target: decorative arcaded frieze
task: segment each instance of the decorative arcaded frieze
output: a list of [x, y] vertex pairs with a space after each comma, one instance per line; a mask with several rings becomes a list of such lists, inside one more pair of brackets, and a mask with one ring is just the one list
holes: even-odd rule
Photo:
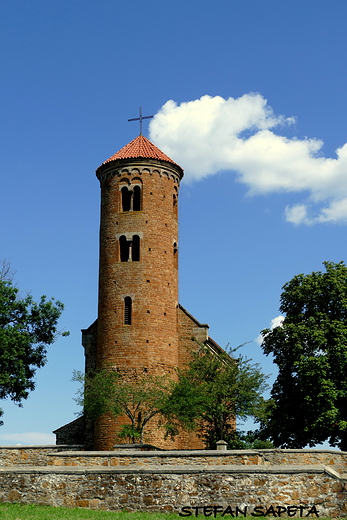
[[158, 167], [158, 164], [152, 167], [148, 167], [148, 163], [146, 163], [146, 167], [142, 167], [138, 166], [131, 168], [115, 168], [113, 164], [99, 172], [97, 175], [102, 185], [106, 181], [110, 182], [112, 179], [121, 177], [126, 176], [130, 179], [135, 176], [150, 175], [158, 175], [161, 177], [165, 177], [174, 181], [174, 183], [180, 184], [179, 183], [182, 177], [179, 172], [175, 167], [169, 168]]

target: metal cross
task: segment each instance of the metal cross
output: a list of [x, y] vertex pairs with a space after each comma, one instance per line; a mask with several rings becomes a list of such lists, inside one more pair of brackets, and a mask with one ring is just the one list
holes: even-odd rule
[[133, 121], [139, 121], [140, 125], [140, 135], [142, 135], [142, 121], [145, 119], [150, 119], [154, 117], [153, 115], [149, 116], [142, 116], [142, 107], [139, 107], [139, 117], [137, 118], [128, 119], [128, 122]]

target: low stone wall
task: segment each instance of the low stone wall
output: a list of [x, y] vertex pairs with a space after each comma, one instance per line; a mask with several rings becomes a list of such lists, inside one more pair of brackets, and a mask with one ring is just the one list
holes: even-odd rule
[[229, 450], [225, 451], [209, 450], [187, 450], [155, 451], [121, 450], [96, 452], [84, 451], [82, 445], [51, 445], [49, 446], [0, 446], [0, 466], [30, 465], [35, 466], [44, 466], [48, 465], [61, 466], [92, 466], [96, 465], [109, 466], [116, 466], [171, 465], [282, 465], [313, 465], [320, 464], [331, 467], [340, 473], [347, 473], [347, 452], [331, 450], [324, 450], [308, 449], [304, 450], [276, 449], [250, 450]]
[[279, 516], [314, 517], [321, 516], [340, 517], [347, 516], [347, 453], [330, 450], [319, 450], [163, 451], [144, 452], [127, 450], [108, 452], [82, 452], [79, 446], [62, 446], [20, 447], [0, 447], [0, 501], [41, 504], [57, 506], [98, 508], [112, 510], [172, 511], [184, 516], [215, 516], [218, 512], [228, 516]]
[[109, 510], [150, 511], [170, 511], [180, 513], [185, 516], [198, 514], [213, 515], [213, 511], [219, 512], [226, 511], [225, 516], [241, 516], [245, 513], [257, 516], [262, 512], [268, 516], [277, 516], [278, 507], [292, 516], [322, 516], [339, 517], [347, 515], [346, 491], [343, 484], [334, 472], [318, 464], [310, 468], [299, 466], [245, 466], [183, 467], [171, 466], [153, 468], [80, 467], [0, 468], [0, 501], [43, 504], [58, 506], [99, 508]]
[[79, 451], [83, 450], [83, 445], [48, 445], [46, 446], [0, 446], [0, 467], [5, 466], [24, 465], [43, 466], [48, 464], [47, 457], [57, 452], [61, 453], [67, 450], [70, 454], [74, 449]]
[[214, 450], [178, 451], [159, 451], [145, 452], [126, 450], [98, 452], [87, 451], [83, 452], [74, 451], [56, 452], [47, 457], [48, 464], [58, 466], [92, 466], [96, 465], [111, 466], [117, 466], [186, 465], [276, 465], [315, 465], [319, 464], [331, 467], [340, 473], [347, 473], [347, 452], [342, 452], [331, 450], [289, 450], [234, 450], [220, 451]]

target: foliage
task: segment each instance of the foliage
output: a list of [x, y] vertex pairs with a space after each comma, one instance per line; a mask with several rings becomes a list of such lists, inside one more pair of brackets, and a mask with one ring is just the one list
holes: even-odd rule
[[263, 406], [263, 399], [260, 394], [266, 387], [265, 383], [266, 377], [259, 369], [257, 365], [253, 365], [247, 360], [241, 356], [232, 358], [236, 350], [214, 352], [204, 345], [200, 345], [199, 349], [191, 351], [191, 360], [185, 369], [178, 371], [178, 381], [168, 401], [165, 412], [168, 420], [167, 429], [172, 436], [178, 432], [180, 424], [187, 430], [197, 430], [204, 440], [207, 447], [215, 449], [216, 442], [222, 439], [227, 441], [230, 448], [239, 448], [241, 444], [238, 435], [235, 431], [235, 417], [245, 419], [250, 416], [257, 417], [260, 410]]
[[326, 440], [343, 450], [347, 450], [347, 268], [344, 263], [323, 262], [327, 272], [313, 272], [308, 275], [300, 274], [284, 285], [281, 297], [280, 311], [286, 315], [282, 324], [272, 330], [264, 329], [262, 347], [265, 354], [273, 354], [275, 363], [279, 366], [279, 373], [271, 392], [271, 399], [268, 404], [268, 418], [262, 422], [262, 434], [270, 437], [276, 445], [288, 448], [302, 448], [307, 445], [313, 446]]
[[26, 399], [31, 391], [35, 388], [34, 376], [37, 368], [44, 366], [46, 362], [47, 346], [54, 342], [58, 333], [57, 328], [57, 322], [63, 310], [63, 305], [60, 301], [48, 300], [43, 295], [37, 304], [30, 295], [23, 298], [19, 298], [19, 291], [7, 277], [8, 271], [2, 269], [0, 273], [0, 399], [8, 398], [20, 405], [22, 400]]
[[259, 438], [259, 431], [249, 431], [247, 432], [238, 432], [238, 435], [240, 447], [237, 449], [274, 449], [275, 447], [272, 441], [265, 439], [264, 440]]
[[126, 438], [134, 442], [139, 441], [144, 443], [144, 434], [145, 426], [156, 416], [160, 415], [172, 388], [172, 382], [167, 376], [150, 376], [146, 374], [139, 377], [134, 376], [132, 380], [122, 377], [116, 370], [108, 369], [98, 370], [92, 377], [86, 377], [80, 372], [74, 372], [73, 380], [84, 383], [83, 388], [78, 391], [77, 403], [82, 406], [85, 414], [94, 420], [105, 413], [115, 417], [125, 414], [131, 422], [122, 427], [118, 436], [122, 439]]

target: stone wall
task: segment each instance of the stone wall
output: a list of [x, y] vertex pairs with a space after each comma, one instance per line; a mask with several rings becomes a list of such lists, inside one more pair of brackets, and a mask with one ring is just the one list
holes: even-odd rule
[[[347, 453], [330, 450], [284, 450], [206, 451], [137, 452], [128, 450], [109, 452], [91, 452], [71, 451], [69, 446], [43, 447], [20, 447], [0, 448], [0, 501], [43, 504], [58, 506], [99, 508], [107, 510], [154, 511], [171, 511], [186, 516], [215, 516], [216, 512], [225, 512], [224, 516], [242, 516], [246, 514], [256, 516], [278, 516], [315, 517], [319, 516], [342, 517], [347, 516], [346, 484], [347, 480]], [[33, 465], [35, 459], [39, 465]]]
[[208, 466], [213, 465], [262, 465], [266, 466], [275, 465], [324, 465], [330, 467], [339, 473], [347, 473], [347, 452], [343, 452], [331, 450], [275, 450], [266, 449], [262, 450], [235, 450], [219, 451], [215, 450], [175, 451], [138, 451], [124, 450], [103, 452], [73, 451], [55, 452], [47, 457], [48, 464], [59, 466], [92, 466], [96, 465], [111, 466], [127, 466], [131, 465], [140, 466], [160, 466], [173, 465], [177, 466], [198, 465]]
[[65, 450], [72, 454], [72, 450], [82, 450], [84, 446], [78, 445], [71, 445], [67, 446], [61, 445], [48, 445], [46, 446], [0, 446], [0, 467], [9, 466], [25, 465], [38, 466], [46, 466], [48, 463], [48, 456], [52, 457], [56, 453], [62, 454]]
[[36, 503], [57, 506], [98, 508], [109, 510], [164, 511], [182, 512], [184, 507], [194, 511], [194, 507], [218, 506], [224, 510], [230, 507], [234, 512], [237, 507], [251, 513], [255, 507], [263, 506], [264, 510], [272, 506], [276, 509], [280, 507], [297, 506], [297, 516], [300, 516], [300, 505], [304, 508], [305, 514], [315, 506], [319, 516], [341, 517], [347, 514], [346, 492], [343, 483], [323, 466], [317, 465], [310, 468], [299, 466], [290, 468], [283, 466], [274, 466], [266, 468], [260, 466], [190, 467], [143, 468], [97, 467], [82, 468], [62, 467], [0, 469], [0, 500], [7, 502]]

